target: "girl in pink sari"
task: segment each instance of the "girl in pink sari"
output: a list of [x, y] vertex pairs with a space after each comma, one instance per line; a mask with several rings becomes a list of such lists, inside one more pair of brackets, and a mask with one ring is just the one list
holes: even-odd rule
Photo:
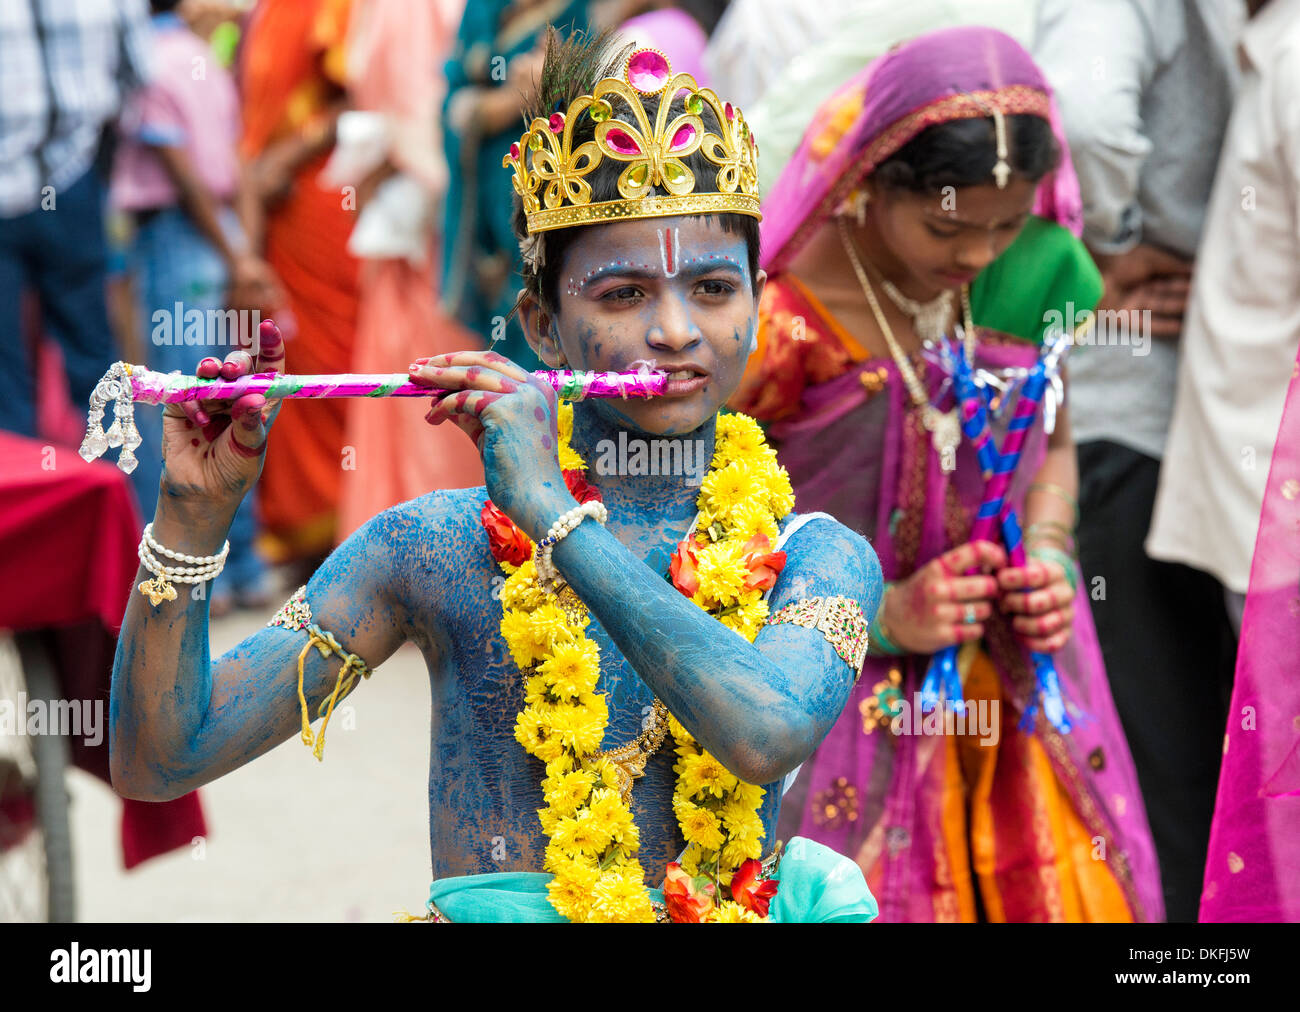
[[[1071, 493], [1077, 481], [1067, 416], [1058, 410], [1050, 437], [1040, 417], [1031, 430], [1007, 498], [1024, 520], [1032, 561], [1016, 569], [989, 543], [966, 547], [985, 484], [974, 451], [966, 441], [942, 453], [942, 427], [928, 403], [945, 413], [953, 405], [939, 368], [921, 354], [922, 342], [965, 320], [975, 367], [1008, 378], [1036, 362], [1045, 325], [1093, 308], [1100, 294], [1100, 279], [1075, 234], [1081, 205], [1045, 80], [1026, 52], [1009, 37], [991, 29], [962, 28], [933, 32], [893, 50], [845, 84], [818, 110], [798, 152], [764, 201], [763, 250], [769, 278], [761, 307], [760, 345], [734, 406], [765, 419], [805, 510], [824, 510], [870, 538], [892, 587], [880, 609], [892, 626], [873, 625], [874, 651], [841, 718], [789, 789], [778, 836], [807, 835], [857, 860], [880, 904], [881, 921], [1118, 921], [1163, 919], [1163, 909], [1154, 851], [1128, 748], [1111, 700], [1084, 588], [1073, 571]], [[954, 641], [972, 721], [960, 727], [922, 719], [917, 693], [933, 652]], [[1074, 731], [1062, 734], [1040, 718], [1032, 734], [1018, 726], [1035, 686], [1028, 648], [1053, 654]], [[1001, 444], [1009, 412], [992, 425]]]
[[1295, 674], [1300, 653], [1300, 358], [1295, 365], [1270, 468], [1246, 601], [1231, 705], [1200, 908], [1200, 921], [1300, 922], [1300, 678]]

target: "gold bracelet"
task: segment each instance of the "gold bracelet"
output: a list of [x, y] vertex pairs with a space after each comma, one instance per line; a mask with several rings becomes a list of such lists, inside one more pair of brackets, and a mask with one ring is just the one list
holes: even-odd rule
[[1033, 483], [1028, 487], [1026, 498], [1035, 491], [1041, 491], [1055, 496], [1065, 502], [1072, 508], [1074, 515], [1074, 527], [1078, 527], [1080, 520], [1080, 509], [1077, 501], [1064, 487], [1051, 483]]
[[1024, 542], [1027, 547], [1033, 544], [1045, 542], [1057, 544], [1067, 551], [1073, 552], [1076, 546], [1077, 539], [1074, 531], [1063, 524], [1053, 521], [1044, 521], [1030, 524], [1024, 535]]

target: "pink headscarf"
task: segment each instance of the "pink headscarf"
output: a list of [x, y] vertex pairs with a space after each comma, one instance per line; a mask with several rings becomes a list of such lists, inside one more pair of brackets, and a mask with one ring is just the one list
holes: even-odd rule
[[929, 126], [958, 119], [987, 117], [995, 106], [1005, 115], [1028, 113], [1048, 118], [1061, 150], [1061, 164], [1039, 184], [1034, 213], [1064, 225], [1077, 236], [1082, 233], [1082, 201], [1057, 107], [1046, 79], [1028, 53], [1013, 38], [997, 30], [980, 27], [958, 27], [931, 32], [896, 47], [859, 72], [819, 108], [797, 152], [763, 201], [763, 267], [770, 272], [786, 267], [806, 241], [873, 169]]

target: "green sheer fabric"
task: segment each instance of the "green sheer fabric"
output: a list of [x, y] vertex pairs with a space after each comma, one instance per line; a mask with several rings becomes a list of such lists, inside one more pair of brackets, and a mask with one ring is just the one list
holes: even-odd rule
[[971, 288], [972, 317], [976, 325], [1040, 344], [1048, 322], [1045, 315], [1050, 309], [1060, 313], [1067, 330], [1073, 316], [1086, 311], [1092, 311], [1101, 297], [1103, 287], [1100, 275], [1084, 245], [1063, 226], [1032, 215], [1016, 240], [977, 277]]

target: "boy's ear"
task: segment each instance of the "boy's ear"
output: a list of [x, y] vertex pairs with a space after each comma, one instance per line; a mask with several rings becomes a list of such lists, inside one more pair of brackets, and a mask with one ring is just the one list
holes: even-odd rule
[[553, 369], [565, 368], [569, 365], [558, 340], [558, 334], [553, 317], [542, 308], [535, 295], [521, 292], [521, 299], [518, 310], [521, 324], [530, 347], [547, 366]]

